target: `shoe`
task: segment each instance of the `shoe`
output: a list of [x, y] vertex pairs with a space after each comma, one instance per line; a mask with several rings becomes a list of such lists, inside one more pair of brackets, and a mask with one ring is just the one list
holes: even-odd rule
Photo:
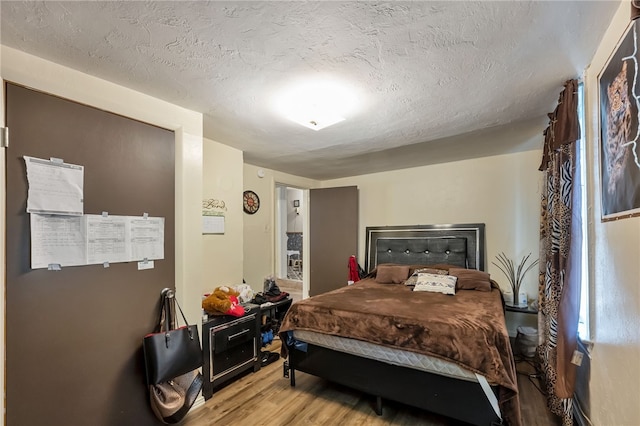
[[268, 365], [276, 361], [281, 357], [278, 353], [274, 352], [263, 351], [262, 354], [261, 361], [261, 365], [264, 366]]

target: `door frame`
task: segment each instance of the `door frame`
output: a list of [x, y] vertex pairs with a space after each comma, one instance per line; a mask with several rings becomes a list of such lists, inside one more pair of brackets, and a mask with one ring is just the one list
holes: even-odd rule
[[[5, 371], [6, 367], [5, 358], [6, 344], [5, 321], [5, 315], [6, 273], [6, 177], [6, 150], [0, 147], [0, 213], [2, 211], [0, 223], [0, 257], [2, 261], [0, 265], [0, 281], [2, 285], [2, 291], [0, 291], [0, 340], [3, 344], [3, 350], [0, 350], [0, 364], [2, 367], [0, 370], [0, 383], [2, 386], [2, 394], [0, 400], [0, 413], [2, 413], [2, 424], [6, 423], [6, 409], [5, 405], [6, 393], [6, 382]], [[6, 113], [5, 80], [0, 78], [0, 127], [6, 127]]]
[[[281, 182], [274, 182], [275, 187], [274, 190], [275, 195], [274, 236], [274, 270], [277, 276], [284, 264], [286, 268], [286, 255], [283, 255], [284, 252], [282, 236], [284, 232], [282, 227], [286, 227], [286, 216], [283, 221], [286, 210], [286, 192], [286, 188], [294, 188], [302, 190], [303, 208], [301, 214], [303, 221], [302, 228], [303, 242], [302, 265], [302, 299], [309, 297], [309, 263], [308, 259], [309, 243], [309, 188], [302, 187]], [[283, 198], [281, 192], [285, 193]]]

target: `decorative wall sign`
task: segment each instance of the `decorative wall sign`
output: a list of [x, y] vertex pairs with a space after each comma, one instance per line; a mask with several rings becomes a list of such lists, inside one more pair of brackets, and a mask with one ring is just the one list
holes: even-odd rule
[[601, 200], [603, 221], [640, 215], [640, 135], [638, 122], [640, 91], [638, 37], [638, 22], [632, 22], [598, 77], [599, 87], [600, 143]]
[[[223, 200], [211, 199], [205, 199], [207, 200], [203, 200], [202, 206], [203, 210], [210, 211], [227, 211], [226, 205], [224, 201]], [[223, 213], [220, 214], [223, 215]]]

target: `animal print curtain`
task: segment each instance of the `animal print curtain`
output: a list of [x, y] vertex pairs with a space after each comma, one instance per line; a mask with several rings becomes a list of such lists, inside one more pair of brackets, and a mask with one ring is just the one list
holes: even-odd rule
[[539, 336], [538, 352], [550, 410], [561, 417], [564, 426], [573, 426], [572, 401], [576, 367], [570, 360], [576, 347], [579, 312], [581, 269], [581, 251], [580, 178], [576, 149], [580, 134], [577, 110], [577, 80], [571, 80], [566, 82], [555, 111], [549, 115], [550, 123], [545, 132], [545, 144], [541, 169], [545, 173], [541, 204], [540, 241], [539, 310], [538, 324]]

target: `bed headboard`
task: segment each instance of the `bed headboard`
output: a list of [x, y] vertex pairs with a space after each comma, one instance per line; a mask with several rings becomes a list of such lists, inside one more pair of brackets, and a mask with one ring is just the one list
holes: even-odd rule
[[397, 226], [366, 227], [366, 258], [365, 269], [370, 272], [379, 264], [388, 263], [411, 264], [449, 264], [471, 269], [484, 270], [485, 248], [485, 225], [480, 223], [468, 224]]

